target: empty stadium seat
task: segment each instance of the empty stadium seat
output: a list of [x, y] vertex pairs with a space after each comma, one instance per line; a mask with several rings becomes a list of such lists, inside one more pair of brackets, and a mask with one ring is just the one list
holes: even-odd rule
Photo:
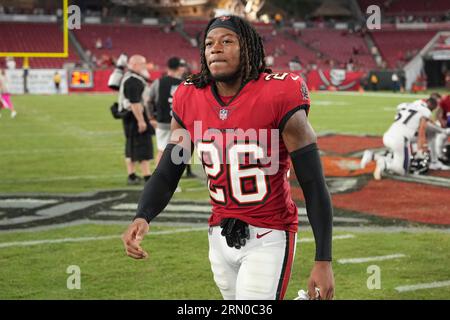
[[[63, 52], [63, 33], [59, 24], [45, 23], [9, 23], [2, 22], [0, 25], [0, 52]], [[75, 50], [69, 43], [69, 58], [30, 58], [30, 68], [61, 68], [64, 63], [71, 62], [78, 62], [80, 59]], [[22, 67], [22, 59], [16, 59], [17, 68]]]

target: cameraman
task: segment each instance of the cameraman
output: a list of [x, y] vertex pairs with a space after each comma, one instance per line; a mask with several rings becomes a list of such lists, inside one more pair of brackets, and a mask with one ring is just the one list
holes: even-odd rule
[[147, 81], [149, 78], [149, 73], [146, 67], [146, 58], [140, 55], [132, 55], [128, 62], [128, 70], [124, 75], [120, 83], [118, 104], [119, 112], [124, 113], [122, 118], [126, 140], [125, 151], [125, 159], [128, 176], [128, 185], [136, 185], [142, 183], [142, 178], [136, 175], [135, 168], [135, 163], [140, 162], [141, 169], [145, 182], [151, 177], [149, 162], [153, 157], [153, 149], [152, 140], [153, 128], [150, 123], [144, 107], [143, 100], [144, 91], [147, 87]]

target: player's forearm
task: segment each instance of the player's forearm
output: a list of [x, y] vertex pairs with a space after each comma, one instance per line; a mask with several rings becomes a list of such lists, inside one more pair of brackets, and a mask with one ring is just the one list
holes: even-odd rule
[[333, 213], [330, 194], [326, 185], [317, 145], [314, 143], [292, 152], [291, 157], [296, 175], [304, 195], [308, 218], [313, 231], [316, 244], [316, 250], [315, 261], [332, 261], [332, 235]]
[[143, 106], [139, 103], [134, 103], [132, 104], [131, 105], [131, 110], [138, 123], [143, 122], [145, 122], [143, 114]]
[[438, 126], [435, 124], [429, 121], [427, 121], [426, 128], [426, 130], [428, 130], [434, 133], [446, 133], [445, 128]]
[[436, 117], [440, 123], [441, 125], [441, 127], [445, 128], [447, 125], [447, 120], [445, 116], [444, 118], [444, 111], [439, 107], [436, 112]]
[[146, 184], [139, 200], [137, 212], [135, 218], [142, 218], [149, 222], [155, 218], [158, 214], [162, 212], [169, 202], [175, 191], [188, 161], [182, 161], [181, 158], [176, 159], [173, 157], [179, 157], [180, 154], [186, 154], [187, 150], [178, 145], [173, 144], [169, 144], [164, 151], [160, 161], [150, 179]]
[[426, 148], [427, 147], [426, 132], [427, 123], [428, 121], [426, 119], [422, 118], [419, 127], [418, 134], [418, 138], [417, 142], [419, 150], [422, 150]]

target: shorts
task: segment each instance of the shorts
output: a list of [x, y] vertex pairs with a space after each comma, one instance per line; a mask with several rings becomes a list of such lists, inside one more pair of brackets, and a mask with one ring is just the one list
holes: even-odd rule
[[170, 140], [170, 125], [165, 123], [158, 123], [158, 127], [155, 129], [156, 133], [157, 147], [159, 151], [163, 151], [166, 147]]
[[126, 136], [125, 154], [126, 158], [130, 158], [133, 162], [140, 161], [144, 161], [153, 159], [153, 148], [152, 139], [150, 131], [147, 131], [142, 134], [134, 134], [127, 137]]

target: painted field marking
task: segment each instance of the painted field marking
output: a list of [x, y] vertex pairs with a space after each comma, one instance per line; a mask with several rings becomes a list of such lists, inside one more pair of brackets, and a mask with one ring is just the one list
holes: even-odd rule
[[419, 99], [427, 97], [425, 96], [427, 95], [417, 94], [419, 95], [413, 94], [399, 94], [383, 92], [373, 93], [375, 92], [364, 92], [364, 93], [348, 91], [316, 91], [315, 94], [326, 94], [327, 96], [331, 95], [346, 96], [350, 96], [371, 97], [396, 98], [412, 98]]
[[[364, 224], [369, 222], [369, 220], [361, 218], [342, 217], [333, 217], [333, 221], [335, 222], [348, 223], [359, 223]], [[299, 217], [298, 220], [300, 222], [309, 223], [309, 219], [305, 217]]]
[[[177, 211], [184, 212], [200, 212], [211, 213], [212, 208], [207, 201], [204, 205], [200, 204], [195, 205], [183, 204], [178, 204], [175, 202], [170, 203], [172, 204], [168, 204], [164, 211]], [[127, 211], [130, 210], [135, 211], [137, 208], [137, 203], [124, 203], [111, 207], [111, 209], [116, 210], [123, 210]], [[306, 208], [298, 207], [298, 214], [307, 216]]]
[[438, 288], [450, 286], [450, 280], [446, 281], [444, 281], [427, 283], [417, 284], [413, 285], [399, 286], [395, 288], [396, 291], [401, 292], [406, 292], [419, 290], [426, 289]]
[[18, 183], [22, 184], [28, 182], [32, 183], [35, 182], [45, 182], [64, 181], [68, 181], [84, 179], [93, 180], [104, 179], [119, 178], [123, 178], [124, 175], [82, 175], [78, 176], [62, 176], [43, 178], [33, 178], [29, 179], [13, 180], [1, 180], [0, 183]]
[[9, 198], [5, 199], [0, 199], [0, 208], [28, 208], [30, 209], [40, 207], [45, 205], [58, 203], [58, 200], [50, 199], [43, 199], [23, 198]]
[[[81, 242], [92, 241], [105, 240], [116, 239], [121, 238], [121, 235], [108, 235], [110, 236], [86, 237], [73, 238], [51, 239], [36, 240], [26, 241], [8, 242], [0, 243], [0, 248], [12, 247], [21, 246], [28, 246], [46, 244], [64, 243], [73, 242]], [[199, 231], [209, 229], [206, 227], [197, 228], [179, 229], [174, 230], [160, 231], [151, 232], [147, 234], [147, 236], [152, 235], [161, 235], [181, 233], [188, 232]]]
[[[33, 149], [27, 150], [1, 150], [0, 153], [1, 156], [11, 155], [26, 154], [35, 153], [33, 154], [45, 153], [56, 154], [72, 152], [73, 153], [78, 152], [91, 151], [96, 151], [102, 149], [102, 153], [109, 150], [119, 153], [122, 152], [120, 149], [123, 145], [109, 145], [105, 146], [100, 146], [80, 148], [60, 149], [62, 148]], [[31, 134], [29, 135], [35, 137], [35, 134]]]
[[406, 257], [406, 255], [399, 253], [400, 254], [396, 254], [381, 256], [377, 256], [360, 258], [340, 259], [339, 258], [338, 263], [343, 264], [363, 263], [368, 262], [376, 261], [380, 261], [396, 259]]
[[[345, 234], [343, 235], [334, 236], [333, 235], [332, 240], [336, 240], [351, 239], [355, 238], [355, 235], [351, 234]], [[300, 239], [296, 241], [299, 243], [308, 243], [316, 241], [313, 239], [315, 238], [300, 238]]]

